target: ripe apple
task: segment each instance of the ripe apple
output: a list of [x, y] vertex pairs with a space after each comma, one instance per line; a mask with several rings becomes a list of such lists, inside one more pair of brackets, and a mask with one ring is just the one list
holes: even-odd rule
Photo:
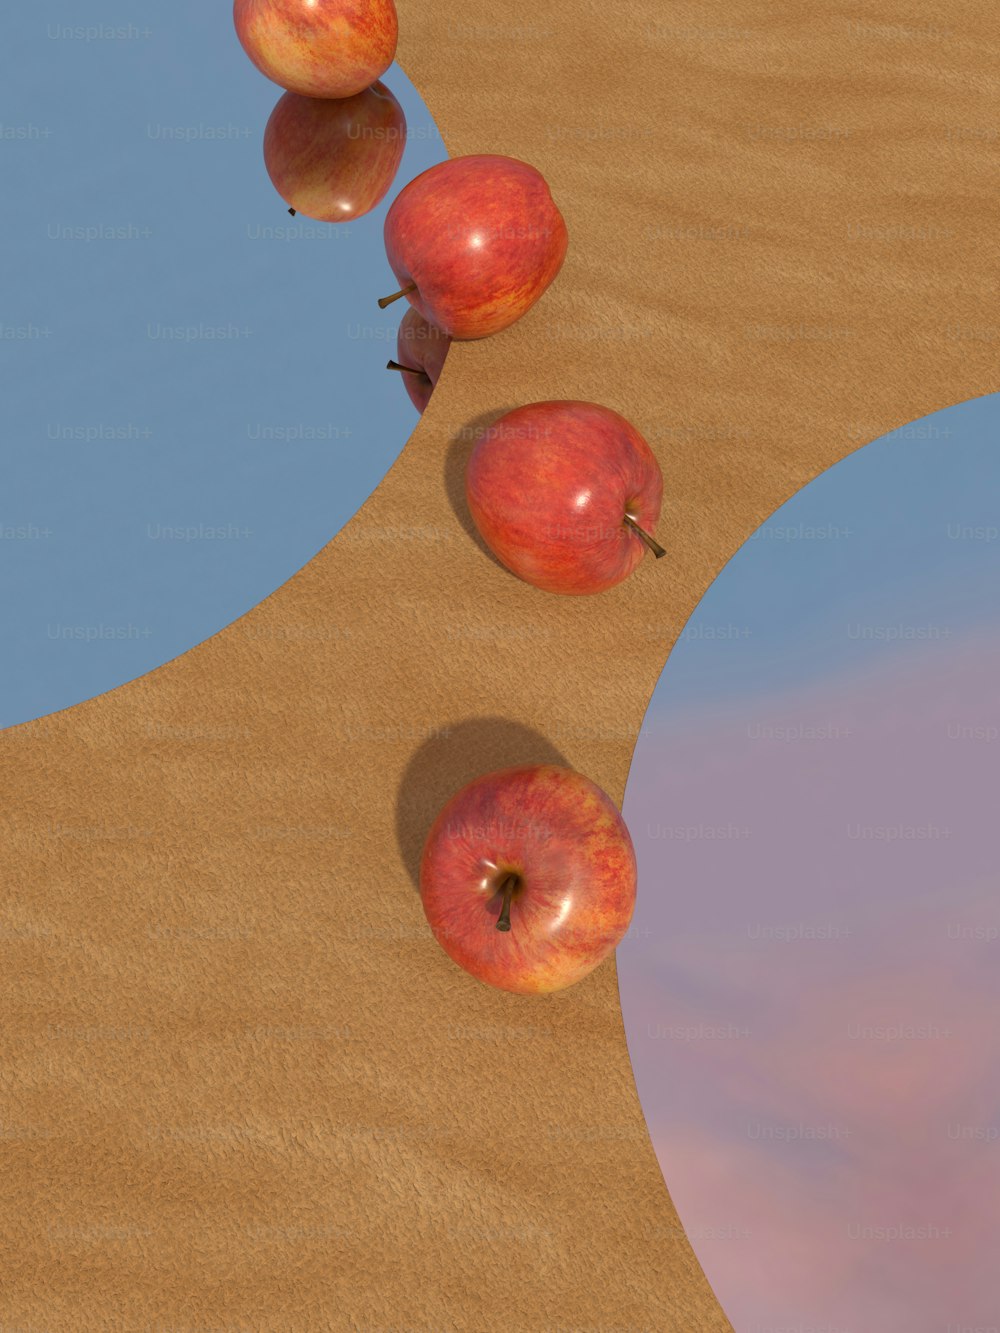
[[402, 290], [378, 302], [383, 308], [403, 295], [431, 323], [453, 338], [476, 340], [513, 325], [541, 296], [559, 272], [568, 249], [568, 232], [545, 180], [534, 167], [503, 155], [473, 155], [450, 159], [428, 169], [404, 187], [391, 206], [385, 221], [385, 253]]
[[438, 816], [427, 838], [420, 867], [420, 890], [424, 910], [433, 934], [454, 961], [484, 983], [522, 994], [546, 993], [566, 988], [590, 973], [621, 942], [633, 915], [636, 893], [636, 860], [630, 836], [616, 805], [593, 781], [570, 769], [546, 764], [521, 766], [483, 775], [454, 795]]
[[346, 98], [357, 94], [380, 78], [394, 59], [398, 34], [398, 23], [394, 0], [234, 0], [234, 21], [239, 40], [253, 63], [269, 78], [291, 92], [318, 98]]
[[428, 321], [415, 309], [410, 307], [404, 316], [397, 335], [397, 354], [399, 361], [389, 361], [387, 368], [400, 371], [410, 398], [419, 413], [424, 411], [436, 386], [451, 344], [451, 339]]
[[323, 99], [286, 92], [272, 111], [264, 136], [264, 162], [275, 189], [295, 211], [322, 222], [346, 222], [370, 212], [384, 198], [397, 173], [405, 149], [406, 119], [400, 103], [381, 82], [347, 99]]
[[666, 553], [652, 538], [662, 504], [663, 477], [657, 460], [640, 433], [616, 412], [597, 404], [575, 401], [547, 401], [518, 408], [497, 419], [475, 446], [467, 464], [466, 491], [470, 512], [485, 543], [508, 569], [535, 587], [562, 594], [592, 594], [611, 588], [626, 578], [642, 560], [647, 545], [658, 558]]

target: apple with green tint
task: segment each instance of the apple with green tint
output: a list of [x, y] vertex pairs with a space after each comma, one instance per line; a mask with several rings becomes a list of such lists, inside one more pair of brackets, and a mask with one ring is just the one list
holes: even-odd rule
[[237, 34], [248, 56], [261, 72], [286, 90], [315, 98], [350, 98], [380, 79], [394, 59], [398, 35], [398, 21], [394, 0], [234, 0], [233, 16]]
[[483, 775], [454, 795], [435, 820], [424, 847], [420, 870], [420, 890], [424, 910], [432, 932], [451, 959], [483, 983], [520, 994], [550, 993], [571, 986], [592, 972], [620, 943], [632, 919], [636, 895], [636, 861], [631, 838], [617, 807], [599, 787], [577, 771], [553, 765], [525, 765]]
[[397, 174], [406, 144], [406, 119], [398, 100], [381, 82], [352, 97], [340, 99], [321, 99], [288, 92], [275, 105], [264, 134], [264, 161], [272, 183], [293, 212], [324, 222], [335, 223], [353, 220], [370, 212], [383, 200]]

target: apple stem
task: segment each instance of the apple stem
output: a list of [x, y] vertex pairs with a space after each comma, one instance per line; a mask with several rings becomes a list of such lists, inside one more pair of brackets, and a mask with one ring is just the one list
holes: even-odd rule
[[385, 308], [402, 297], [416, 290], [416, 284], [412, 283], [391, 296], [379, 299], [378, 304], [381, 309]]
[[510, 910], [513, 893], [519, 882], [518, 876], [511, 874], [505, 878], [499, 889], [503, 894], [503, 903], [501, 912], [496, 925], [497, 930], [506, 932], [511, 931]]
[[631, 515], [625, 514], [624, 523], [636, 532], [649, 548], [657, 559], [661, 558], [666, 555], [665, 549], [656, 542], [653, 537], [642, 528], [638, 524]]
[[430, 383], [430, 378], [425, 371], [400, 364], [391, 360], [387, 364], [386, 369], [413, 374], [421, 377]]
[[296, 209], [290, 207], [288, 210], [289, 214], [293, 216], [296, 216]]

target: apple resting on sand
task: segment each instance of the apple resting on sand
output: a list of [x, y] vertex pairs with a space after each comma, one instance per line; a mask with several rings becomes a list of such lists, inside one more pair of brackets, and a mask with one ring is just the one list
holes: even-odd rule
[[435, 326], [428, 323], [418, 311], [411, 307], [402, 318], [397, 338], [397, 361], [389, 361], [387, 368], [401, 372], [407, 393], [419, 413], [424, 411], [436, 386], [452, 341]]
[[629, 833], [616, 806], [598, 786], [574, 770], [550, 765], [526, 765], [483, 775], [454, 795], [437, 817], [426, 842], [419, 873], [423, 907], [432, 932], [452, 959], [481, 982], [523, 995], [553, 992], [574, 984], [596, 968], [618, 945], [630, 925], [636, 897], [636, 861]]
[[361, 92], [382, 76], [394, 59], [398, 34], [398, 20], [394, 0], [234, 0], [234, 21], [239, 40], [253, 63], [271, 80], [290, 91], [317, 98], [346, 98]]
[[274, 186], [292, 210], [317, 220], [330, 223], [354, 220], [373, 210], [386, 195], [397, 173], [405, 149], [406, 123], [402, 108], [391, 92], [380, 82], [352, 97], [341, 99], [320, 99], [287, 92], [277, 103], [268, 122], [264, 138], [265, 165]]
[[404, 295], [427, 320], [455, 339], [479, 339], [509, 327], [543, 295], [560, 270], [568, 248], [568, 231], [545, 180], [534, 167], [507, 156], [475, 155], [455, 158], [431, 167], [405, 186], [393, 203], [384, 222], [387, 259], [402, 290], [378, 302], [383, 308]]
[[470, 511], [483, 540], [505, 566], [528, 583], [550, 592], [581, 595], [601, 592], [623, 581], [642, 561], [647, 545], [658, 558], [666, 553], [653, 539], [662, 504], [663, 478], [657, 459], [639, 432], [617, 413], [597, 404], [575, 401], [548, 401], [521, 407], [501, 416], [487, 431], [471, 453], [466, 474], [466, 491]]

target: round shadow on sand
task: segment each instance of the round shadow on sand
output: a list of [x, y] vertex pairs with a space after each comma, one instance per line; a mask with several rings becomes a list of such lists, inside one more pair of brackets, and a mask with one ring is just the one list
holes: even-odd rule
[[521, 764], [550, 764], [569, 767], [566, 757], [544, 736], [530, 728], [499, 717], [487, 717], [467, 720], [442, 729], [418, 748], [407, 765], [398, 791], [396, 805], [396, 834], [401, 856], [415, 887], [419, 888], [419, 867], [424, 844], [434, 820], [449, 798], [474, 779], [484, 774]]

